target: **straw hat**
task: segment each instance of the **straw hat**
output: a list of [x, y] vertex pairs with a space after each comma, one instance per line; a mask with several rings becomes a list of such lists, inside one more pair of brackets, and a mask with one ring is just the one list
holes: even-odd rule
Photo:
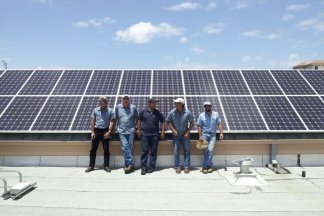
[[197, 140], [196, 144], [196, 148], [200, 150], [203, 150], [207, 148], [208, 146], [208, 142], [206, 140], [202, 140], [201, 142], [201, 140]]

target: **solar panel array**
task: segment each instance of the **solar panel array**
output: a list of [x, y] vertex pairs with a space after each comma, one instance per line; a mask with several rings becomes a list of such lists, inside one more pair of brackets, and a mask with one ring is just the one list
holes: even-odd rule
[[222, 119], [224, 129], [228, 132], [313, 132], [324, 132], [324, 70], [177, 70], [8, 70], [0, 72], [0, 132], [90, 132], [90, 114], [97, 105], [99, 96], [108, 96], [108, 106], [114, 107], [121, 102], [121, 95], [130, 94], [131, 102], [136, 105], [139, 111], [147, 107], [147, 100], [153, 96], [159, 100], [158, 109], [166, 116], [174, 108], [173, 99], [181, 96], [185, 99], [187, 108], [192, 112], [196, 121], [203, 108], [203, 102], [209, 100], [213, 105], [213, 110], [219, 112]]

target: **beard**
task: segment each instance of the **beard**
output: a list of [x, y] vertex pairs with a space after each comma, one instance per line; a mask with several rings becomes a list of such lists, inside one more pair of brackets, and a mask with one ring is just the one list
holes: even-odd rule
[[205, 112], [211, 112], [211, 108], [205, 108]]

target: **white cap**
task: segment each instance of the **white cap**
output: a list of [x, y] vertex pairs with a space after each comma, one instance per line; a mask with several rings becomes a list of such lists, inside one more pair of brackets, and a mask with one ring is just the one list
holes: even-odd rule
[[122, 99], [126, 98], [125, 97], [129, 98], [130, 97], [126, 94], [124, 95], [122, 95]]
[[210, 101], [205, 101], [204, 104], [204, 106], [209, 105], [211, 106], [212, 105]]
[[185, 103], [185, 102], [183, 98], [177, 98], [176, 100], [172, 100], [176, 103], [186, 104]]

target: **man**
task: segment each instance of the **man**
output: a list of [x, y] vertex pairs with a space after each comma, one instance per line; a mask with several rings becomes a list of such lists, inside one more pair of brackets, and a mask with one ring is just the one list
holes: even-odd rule
[[[165, 127], [165, 119], [163, 115], [160, 111], [156, 109], [156, 104], [157, 100], [151, 97], [148, 101], [148, 108], [143, 110], [139, 115], [139, 118], [137, 126], [137, 134], [139, 138], [141, 138], [142, 143], [141, 166], [141, 175], [145, 175], [147, 173], [151, 173], [155, 170], [155, 166], [157, 158], [157, 153], [159, 138], [163, 139], [165, 135], [164, 133]], [[150, 151], [150, 165], [147, 169], [147, 166], [146, 168], [149, 151]], [[161, 123], [161, 133], [159, 136], [159, 123]]]
[[167, 118], [168, 123], [173, 135], [174, 152], [175, 162], [175, 169], [177, 174], [181, 174], [180, 159], [180, 146], [182, 145], [184, 152], [184, 173], [188, 174], [190, 171], [190, 132], [194, 124], [194, 118], [190, 111], [185, 108], [185, 102], [183, 98], [179, 98], [174, 101], [176, 108], [172, 110], [169, 114]]
[[223, 138], [223, 130], [220, 117], [218, 113], [213, 111], [212, 110], [212, 105], [209, 101], [205, 101], [204, 106], [205, 112], [204, 112], [200, 114], [197, 122], [198, 130], [199, 140], [202, 141], [204, 140], [208, 142], [208, 146], [204, 151], [204, 158], [202, 172], [205, 174], [214, 172], [213, 171], [213, 167], [212, 162], [213, 156], [213, 152], [216, 140], [216, 136], [217, 128], [219, 129], [220, 133], [220, 138], [218, 139], [222, 140]]
[[106, 97], [100, 97], [98, 107], [94, 109], [91, 115], [91, 132], [92, 144], [90, 152], [90, 158], [89, 167], [84, 172], [89, 172], [94, 170], [96, 155], [99, 143], [101, 141], [103, 145], [104, 155], [104, 170], [107, 172], [111, 172], [111, 169], [109, 167], [110, 154], [109, 149], [109, 138], [113, 131], [114, 127], [114, 114], [112, 109], [107, 106], [107, 101]]
[[116, 119], [118, 123], [118, 127], [117, 129], [119, 133], [119, 136], [121, 141], [123, 154], [124, 156], [124, 165], [125, 163], [124, 170], [125, 174], [128, 174], [134, 171], [133, 147], [134, 139], [135, 138], [136, 126], [138, 118], [138, 113], [136, 108], [134, 105], [130, 104], [130, 100], [128, 95], [124, 95], [123, 97], [122, 95], [122, 104], [118, 104], [115, 109], [115, 113]]

